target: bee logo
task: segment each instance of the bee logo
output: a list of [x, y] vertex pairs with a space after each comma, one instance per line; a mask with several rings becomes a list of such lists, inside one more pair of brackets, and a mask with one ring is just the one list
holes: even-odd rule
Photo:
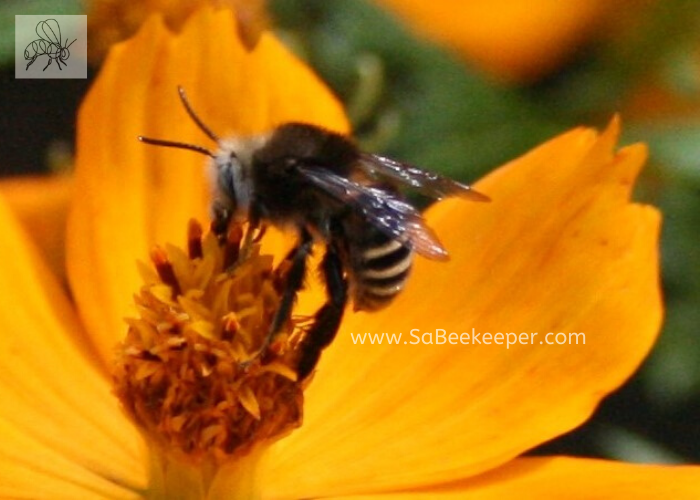
[[44, 55], [48, 55], [48, 62], [42, 71], [45, 71], [51, 64], [55, 60], [59, 70], [62, 70], [61, 63], [67, 66], [66, 60], [70, 57], [69, 47], [78, 39], [74, 40], [68, 44], [68, 39], [65, 40], [66, 45], [62, 46], [62, 38], [60, 26], [56, 19], [48, 19], [38, 23], [34, 31], [40, 38], [29, 43], [24, 51], [25, 60], [29, 61], [26, 67], [26, 71], [35, 62], [37, 58]]

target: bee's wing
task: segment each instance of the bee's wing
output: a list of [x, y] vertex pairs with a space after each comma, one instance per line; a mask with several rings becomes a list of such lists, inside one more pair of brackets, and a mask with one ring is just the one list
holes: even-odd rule
[[436, 260], [448, 260], [447, 252], [439, 241], [436, 235], [426, 224], [419, 211], [410, 204], [399, 198], [396, 194], [386, 190], [358, 184], [346, 178], [321, 167], [301, 167], [297, 169], [307, 179], [323, 191], [343, 203], [347, 204], [360, 213], [376, 228], [392, 238], [410, 247], [415, 251], [425, 257]]
[[38, 36], [42, 39], [50, 43], [57, 44], [60, 48], [61, 42], [61, 32], [60, 27], [58, 23], [55, 19], [48, 19], [38, 23], [35, 30]]
[[491, 201], [487, 196], [474, 190], [469, 186], [438, 174], [424, 170], [418, 167], [375, 154], [361, 153], [359, 165], [368, 174], [390, 179], [415, 189], [424, 194], [437, 198], [441, 198], [449, 196], [456, 196], [475, 201]]

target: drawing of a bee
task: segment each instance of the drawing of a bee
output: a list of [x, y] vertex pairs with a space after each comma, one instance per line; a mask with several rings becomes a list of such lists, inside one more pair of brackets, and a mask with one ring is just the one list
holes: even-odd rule
[[51, 64], [55, 60], [60, 70], [62, 70], [61, 63], [67, 65], [66, 61], [70, 56], [69, 48], [77, 39], [69, 44], [66, 38], [66, 45], [62, 46], [62, 37], [60, 27], [56, 19], [48, 19], [38, 23], [35, 30], [39, 38], [29, 43], [25, 49], [24, 54], [25, 60], [29, 61], [26, 67], [26, 71], [35, 62], [37, 58], [43, 55], [47, 55], [49, 59], [47, 64], [42, 71], [45, 71]]

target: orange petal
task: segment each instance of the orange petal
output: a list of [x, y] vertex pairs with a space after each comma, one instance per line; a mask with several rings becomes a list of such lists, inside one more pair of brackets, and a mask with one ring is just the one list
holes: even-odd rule
[[65, 278], [65, 229], [69, 200], [72, 193], [72, 178], [67, 175], [51, 175], [53, 176], [7, 178], [0, 181], [0, 193], [34, 242], [51, 269], [62, 282]]
[[86, 498], [95, 496], [128, 498], [145, 485], [144, 461], [139, 436], [120, 411], [110, 388], [110, 384], [86, 357], [86, 348], [75, 343], [83, 334], [70, 303], [53, 275], [27, 239], [3, 202], [0, 206], [0, 225], [4, 233], [0, 241], [0, 323], [4, 332], [0, 336], [0, 481], [0, 497], [63, 497]]
[[98, 62], [103, 59], [112, 45], [134, 35], [148, 17], [158, 13], [162, 14], [166, 25], [173, 30], [179, 31], [190, 16], [204, 5], [227, 6], [235, 10], [240, 34], [250, 48], [254, 46], [263, 31], [269, 24], [266, 8], [266, 0], [167, 0], [145, 0], [138, 2], [125, 2], [121, 0], [91, 0], [88, 4], [89, 57]]
[[205, 122], [220, 135], [261, 132], [285, 121], [301, 120], [344, 131], [348, 126], [340, 106], [330, 93], [307, 68], [270, 35], [264, 35], [253, 52], [247, 52], [238, 40], [231, 11], [205, 9], [193, 16], [179, 35], [169, 34], [158, 18], [150, 19], [134, 39], [115, 47], [84, 103], [79, 114], [76, 178], [76, 197], [68, 228], [68, 273], [81, 313], [103, 359], [110, 360], [112, 347], [125, 331], [122, 318], [132, 314], [132, 295], [141, 285], [136, 269], [136, 259], [146, 260], [148, 250], [156, 243], [184, 243], [187, 221], [192, 217], [207, 220], [208, 189], [205, 182], [202, 157], [186, 151], [147, 146], [135, 140], [138, 135], [170, 139], [213, 147], [187, 116], [178, 98], [176, 86], [183, 85], [193, 107]]
[[531, 80], [542, 76], [556, 67], [599, 28], [601, 20], [607, 15], [616, 20], [620, 12], [635, 13], [633, 5], [636, 0], [573, 0], [566, 2], [555, 0], [486, 0], [427, 2], [416, 0], [378, 0], [384, 5], [409, 22], [418, 31], [435, 40], [454, 48], [467, 59], [493, 75], [510, 80]]
[[[494, 199], [488, 204], [450, 200], [436, 205], [426, 216], [451, 253], [452, 260], [445, 264], [418, 259], [407, 290], [392, 306], [378, 313], [350, 315], [331, 347], [325, 352], [307, 395], [304, 427], [276, 445], [265, 470], [275, 494], [306, 497], [417, 487], [476, 474], [513, 458], [528, 449], [575, 427], [587, 419], [601, 398], [627, 379], [651, 348], [660, 327], [662, 308], [658, 280], [658, 244], [659, 214], [652, 208], [628, 203], [631, 187], [647, 155], [644, 146], [633, 146], [614, 153], [619, 127], [616, 120], [601, 137], [591, 130], [576, 130], [553, 140], [488, 176], [476, 186]], [[535, 333], [534, 345], [485, 345], [410, 345], [412, 328], [420, 334], [441, 329], [448, 333], [476, 332]], [[403, 333], [398, 345], [355, 345], [350, 334]], [[545, 345], [547, 332], [585, 332], [585, 345]]]
[[700, 496], [700, 467], [687, 466], [636, 465], [600, 460], [589, 460], [564, 457], [546, 458], [524, 458], [515, 460], [500, 468], [472, 479], [430, 491], [394, 494], [342, 497], [347, 500], [408, 500], [413, 499], [460, 500], [466, 498], [471, 500], [530, 499], [546, 499], [588, 500], [594, 498], [627, 498], [655, 500], [660, 498], [695, 499]]

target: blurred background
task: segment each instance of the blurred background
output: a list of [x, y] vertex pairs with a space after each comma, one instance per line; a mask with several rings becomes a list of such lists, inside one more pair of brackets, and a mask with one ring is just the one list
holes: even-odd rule
[[[241, 33], [252, 46], [261, 29], [270, 28], [317, 71], [343, 101], [363, 148], [415, 163], [469, 182], [551, 137], [578, 125], [604, 127], [615, 112], [623, 116], [623, 144], [642, 141], [650, 145], [651, 157], [634, 197], [663, 210], [662, 262], [666, 315], [664, 330], [653, 353], [633, 379], [605, 400], [593, 418], [584, 426], [530, 452], [534, 454], [561, 453], [638, 462], [671, 463], [700, 462], [700, 135], [700, 1], [691, 0], [480, 0], [429, 2], [418, 0], [218, 0], [219, 4], [238, 4]], [[2, 2], [0, 16], [0, 193], [22, 176], [70, 172], [74, 148], [76, 111], [110, 46], [135, 32], [151, 11], [164, 11], [167, 22], [176, 30], [200, 1], [119, 1], [37, 0]], [[90, 58], [88, 80], [14, 80], [14, 16], [18, 14], [87, 14]]]

